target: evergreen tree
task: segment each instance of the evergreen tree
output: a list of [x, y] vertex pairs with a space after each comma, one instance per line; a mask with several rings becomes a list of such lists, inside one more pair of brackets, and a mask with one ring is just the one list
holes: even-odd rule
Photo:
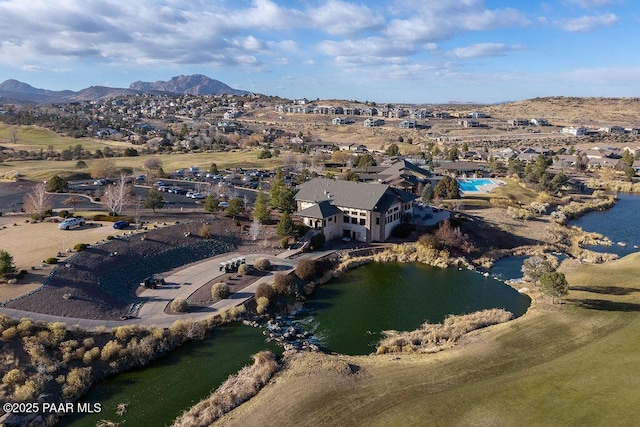
[[460, 198], [459, 189], [459, 185], [456, 179], [446, 175], [443, 179], [438, 182], [434, 190], [435, 197], [450, 199], [455, 199]]
[[16, 269], [13, 263], [13, 257], [5, 250], [0, 250], [0, 277], [6, 277], [6, 275], [13, 273], [17, 270]]
[[552, 297], [552, 302], [555, 303], [556, 299], [560, 299], [568, 294], [568, 290], [569, 286], [565, 276], [563, 273], [555, 272], [549, 272], [545, 273], [540, 277], [539, 282], [541, 289], [544, 293]]
[[149, 190], [146, 197], [143, 201], [143, 207], [152, 209], [155, 214], [156, 209], [161, 209], [164, 205], [164, 200], [162, 195], [157, 188], [152, 186]]
[[243, 201], [239, 198], [234, 198], [229, 201], [229, 205], [226, 210], [227, 215], [228, 215], [235, 219], [235, 217], [241, 213], [244, 209], [244, 205]]
[[294, 234], [295, 228], [294, 224], [288, 212], [284, 212], [279, 221], [277, 225], [277, 234], [282, 237], [290, 236]]
[[213, 195], [208, 195], [205, 200], [204, 205], [205, 212], [206, 211], [210, 213], [214, 213], [218, 211], [220, 207], [219, 204], [219, 200]]
[[66, 180], [61, 177], [57, 175], [54, 175], [48, 182], [47, 191], [50, 192], [54, 192], [56, 193], [63, 192], [68, 189], [68, 184]]
[[254, 208], [253, 217], [262, 224], [269, 220], [270, 215], [267, 206], [264, 195], [264, 193], [260, 190], [257, 195]]
[[421, 194], [421, 198], [423, 202], [428, 203], [433, 199], [434, 194], [434, 190], [431, 184], [430, 183], [426, 183], [423, 188]]

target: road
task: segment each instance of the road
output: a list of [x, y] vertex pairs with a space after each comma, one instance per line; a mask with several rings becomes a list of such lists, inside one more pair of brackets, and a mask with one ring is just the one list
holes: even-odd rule
[[[75, 209], [80, 211], [105, 210], [104, 206], [92, 200], [89, 196], [99, 194], [104, 190], [105, 186], [95, 185], [93, 180], [73, 182], [69, 183], [70, 193], [50, 193], [54, 211], [63, 209], [72, 210], [73, 206], [65, 204], [65, 200], [74, 194], [83, 200], [77, 204]], [[218, 194], [223, 193], [228, 197], [238, 197], [246, 200], [252, 205], [255, 201], [257, 191], [243, 187], [227, 186], [222, 187], [208, 183], [188, 182], [176, 180], [163, 180], [172, 185], [179, 186], [188, 190], [195, 190], [204, 194]], [[32, 189], [35, 183], [25, 183], [21, 185], [15, 185], [10, 188], [0, 189], [0, 212], [6, 213], [11, 212], [20, 212], [23, 207], [24, 198]], [[182, 195], [164, 192], [165, 208], [182, 209], [187, 210], [198, 209], [202, 207], [202, 200], [198, 201]], [[135, 198], [144, 199], [149, 191], [149, 186], [134, 185]]]
[[[137, 317], [122, 321], [116, 321], [72, 318], [42, 314], [0, 307], [0, 312], [5, 314], [12, 318], [18, 319], [26, 317], [45, 322], [65, 322], [68, 327], [77, 326], [86, 330], [108, 330], [127, 324], [145, 326], [169, 327], [175, 320], [183, 319], [202, 320], [244, 303], [254, 297], [257, 287], [262, 283], [270, 283], [273, 279], [276, 269], [229, 297], [197, 312], [181, 314], [165, 314], [165, 307], [173, 300], [177, 298], [186, 299], [203, 285], [225, 274], [219, 270], [219, 263], [243, 255], [236, 253], [227, 253], [189, 266], [165, 277], [166, 286], [155, 289], [146, 289], [140, 296], [148, 300], [140, 308]], [[317, 259], [334, 252], [330, 250], [307, 253], [295, 259], [288, 258], [299, 253], [295, 250], [283, 252], [277, 256], [262, 254], [250, 254], [245, 257], [247, 263], [251, 264], [258, 258], [266, 258], [270, 260], [272, 265], [281, 267], [276, 271], [291, 271], [300, 259], [305, 258]]]

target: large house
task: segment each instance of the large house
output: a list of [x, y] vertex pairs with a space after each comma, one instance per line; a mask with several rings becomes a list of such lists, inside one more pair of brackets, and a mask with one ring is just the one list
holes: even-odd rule
[[322, 231], [326, 239], [346, 238], [364, 242], [384, 241], [389, 238], [394, 227], [400, 224], [404, 213], [411, 214], [413, 211], [413, 204], [417, 196], [408, 192], [390, 187], [389, 185], [320, 178], [314, 178], [301, 186], [295, 197], [297, 204], [297, 211], [294, 215], [300, 218], [303, 223], [314, 229]]

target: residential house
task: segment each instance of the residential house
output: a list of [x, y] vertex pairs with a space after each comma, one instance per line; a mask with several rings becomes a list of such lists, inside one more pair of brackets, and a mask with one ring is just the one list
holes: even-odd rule
[[591, 170], [605, 168], [611, 168], [619, 170], [626, 164], [622, 160], [618, 158], [601, 157], [599, 158], [588, 158], [587, 168]]
[[486, 118], [489, 116], [485, 113], [480, 111], [475, 111], [468, 114], [468, 116], [469, 118], [474, 119]]
[[520, 118], [516, 118], [508, 121], [509, 124], [513, 126], [526, 126], [530, 124], [530, 122], [528, 119]]
[[573, 127], [566, 127], [562, 128], [561, 133], [570, 134], [570, 135], [579, 136], [583, 136], [587, 134], [588, 132], [587, 128], [583, 127], [575, 127], [571, 126]]
[[346, 238], [367, 243], [387, 240], [390, 236], [393, 228], [401, 223], [404, 214], [412, 214], [414, 200], [418, 197], [405, 191], [396, 189], [384, 184], [367, 183], [319, 178], [315, 178], [302, 184], [295, 196], [298, 211], [294, 213], [305, 225], [322, 232], [327, 240]]
[[610, 134], [612, 134], [621, 135], [625, 133], [625, 128], [621, 126], [607, 126], [609, 127], [604, 127], [599, 130], [601, 131]]
[[530, 124], [534, 126], [549, 126], [548, 120], [544, 118], [534, 118], [530, 120]]
[[482, 126], [478, 120], [472, 119], [461, 119], [463, 120], [459, 120], [458, 124], [466, 128], [480, 127]]
[[433, 113], [433, 117], [435, 118], [442, 119], [447, 119], [451, 118], [451, 114], [449, 112], [443, 111], [438, 111]]
[[343, 125], [350, 124], [354, 123], [354, 120], [350, 118], [346, 117], [336, 117], [332, 119], [332, 124], [335, 125]]
[[364, 122], [364, 127], [377, 127], [381, 126], [385, 124], [385, 121], [382, 119], [367, 118]]
[[399, 128], [404, 129], [415, 129], [417, 124], [415, 119], [407, 119], [409, 120], [404, 120], [399, 123]]
[[443, 175], [448, 175], [459, 176], [463, 175], [468, 176], [468, 175], [483, 176], [488, 169], [487, 163], [467, 161], [446, 161], [440, 160], [435, 165], [435, 171]]
[[417, 191], [419, 185], [427, 182], [432, 176], [431, 172], [405, 159], [398, 158], [394, 158], [388, 163], [380, 165], [381, 169], [376, 175], [372, 176], [377, 182], [407, 191], [412, 192]]

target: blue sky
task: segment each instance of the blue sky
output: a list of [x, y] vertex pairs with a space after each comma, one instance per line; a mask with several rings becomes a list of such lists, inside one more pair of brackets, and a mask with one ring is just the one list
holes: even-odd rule
[[640, 34], [640, 7], [637, 0], [564, 0], [550, 1], [446, 0], [326, 1], [220, 0], [0, 0], [0, 82], [12, 77], [38, 88], [79, 90], [92, 85], [127, 87], [134, 81], [167, 80], [174, 76], [201, 73], [240, 89], [291, 98], [367, 100], [381, 102], [432, 103], [453, 101], [496, 102], [546, 96], [640, 97], [640, 57], [635, 50]]

